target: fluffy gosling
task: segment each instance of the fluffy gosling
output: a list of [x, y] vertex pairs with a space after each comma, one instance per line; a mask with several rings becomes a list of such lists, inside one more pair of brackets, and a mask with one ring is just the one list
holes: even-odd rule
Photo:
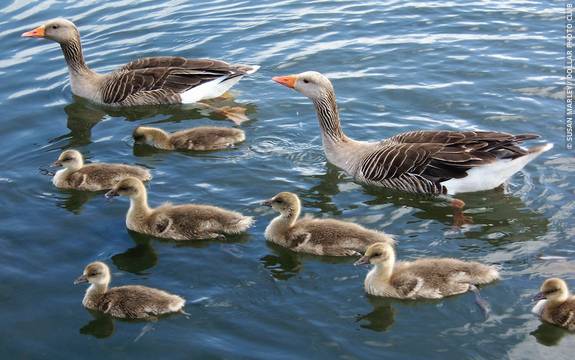
[[109, 288], [111, 277], [110, 271], [107, 265], [101, 262], [93, 262], [86, 266], [82, 275], [75, 280], [73, 284], [79, 284], [89, 282], [90, 285], [86, 292], [82, 302], [83, 306], [89, 309], [103, 312], [117, 318], [144, 319], [152, 319], [160, 315], [176, 312], [183, 312], [183, 308], [185, 304], [185, 300], [179, 296], [171, 294], [161, 290], [143, 286], [135, 285], [131, 285]]
[[431, 258], [421, 259], [411, 262], [396, 262], [396, 256], [393, 247], [385, 243], [378, 243], [370, 246], [363, 257], [358, 260], [355, 265], [368, 264], [374, 265], [365, 278], [364, 287], [368, 294], [379, 296], [402, 299], [440, 299], [444, 297], [460, 294], [475, 289], [475, 285], [486, 284], [499, 279], [498, 271], [494, 267], [475, 262], [471, 262], [448, 258]]
[[59, 157], [52, 165], [56, 167], [64, 167], [57, 172], [52, 181], [56, 187], [64, 189], [73, 189], [87, 191], [96, 191], [109, 190], [119, 181], [127, 177], [135, 177], [143, 181], [147, 181], [151, 179], [151, 175], [148, 169], [136, 166], [121, 164], [115, 164], [97, 163], [85, 165], [82, 154], [75, 150], [67, 150], [61, 153]]
[[253, 218], [214, 206], [189, 204], [175, 205], [168, 203], [156, 208], [150, 208], [147, 199], [147, 191], [140, 179], [129, 177], [116, 184], [113, 189], [106, 193], [106, 197], [125, 196], [130, 197], [130, 206], [126, 218], [127, 229], [161, 238], [177, 240], [188, 240], [218, 238], [223, 237], [223, 234], [231, 234], [240, 233], [248, 229], [253, 223]]
[[538, 302], [535, 306], [532, 311], [539, 316], [544, 321], [571, 331], [575, 331], [575, 296], [570, 295], [567, 285], [562, 279], [556, 278], [551, 278], [544, 281], [539, 292], [533, 299]]
[[198, 151], [215, 150], [227, 148], [245, 140], [245, 132], [239, 129], [220, 127], [200, 127], [188, 129], [170, 133], [158, 128], [140, 126], [133, 130], [133, 137], [136, 143], [144, 143], [159, 149], [168, 150], [194, 150]]
[[269, 206], [281, 214], [272, 220], [265, 230], [265, 236], [267, 240], [297, 252], [302, 252], [317, 255], [343, 256], [360, 255], [371, 243], [384, 242], [393, 245], [394, 241], [390, 236], [378, 231], [367, 229], [354, 223], [330, 219], [316, 219], [309, 217], [299, 218], [301, 207], [300, 201], [297, 195], [289, 192], [282, 192], [262, 204]]

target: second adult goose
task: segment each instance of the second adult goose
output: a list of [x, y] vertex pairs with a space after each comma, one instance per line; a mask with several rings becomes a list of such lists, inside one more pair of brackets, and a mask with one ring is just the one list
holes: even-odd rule
[[116, 106], [150, 105], [165, 104], [192, 103], [221, 96], [247, 74], [251, 74], [258, 70], [258, 66], [231, 64], [221, 61], [209, 59], [188, 59], [181, 57], [150, 57], [132, 61], [110, 74], [99, 74], [90, 69], [84, 61], [79, 31], [73, 22], [59, 18], [49, 21], [33, 30], [23, 33], [22, 36], [50, 39], [60, 44], [68, 67], [72, 92], [76, 95], [97, 103]]
[[65, 168], [56, 173], [52, 181], [56, 187], [66, 189], [73, 189], [87, 191], [96, 191], [109, 190], [119, 181], [128, 177], [135, 177], [143, 181], [147, 181], [151, 179], [150, 171], [142, 167], [130, 165], [120, 164], [94, 163], [85, 165], [82, 154], [76, 150], [65, 150], [53, 164], [53, 166]]
[[476, 262], [471, 262], [448, 258], [431, 258], [421, 259], [411, 262], [396, 262], [396, 256], [393, 247], [384, 243], [370, 245], [363, 257], [358, 260], [355, 265], [370, 264], [375, 265], [365, 278], [364, 285], [365, 291], [371, 295], [402, 299], [440, 299], [445, 297], [464, 293], [473, 289], [475, 285], [486, 284], [499, 279], [498, 271], [493, 267]]
[[219, 238], [226, 234], [233, 234], [240, 233], [248, 229], [253, 223], [253, 218], [231, 211], [214, 206], [189, 204], [181, 205], [173, 205], [168, 203], [156, 208], [150, 208], [147, 199], [147, 191], [142, 182], [135, 178], [127, 178], [117, 183], [114, 188], [107, 193], [105, 197], [126, 196], [130, 198], [130, 207], [126, 216], [126, 225], [128, 229], [157, 237], [178, 240], [187, 240]]
[[540, 154], [552, 148], [550, 143], [528, 149], [521, 148], [518, 144], [526, 140], [535, 139], [538, 135], [528, 134], [512, 135], [507, 133], [483, 131], [423, 131], [405, 132], [379, 142], [366, 142], [356, 141], [346, 136], [341, 128], [334, 90], [330, 81], [318, 72], [309, 71], [296, 75], [273, 77], [274, 81], [300, 92], [312, 100], [315, 106], [321, 130], [324, 151], [329, 162], [344, 170], [358, 181], [379, 186], [417, 193], [440, 194], [452, 194], [493, 189], [499, 186]]
[[280, 213], [267, 227], [265, 231], [266, 239], [297, 252], [311, 253], [315, 255], [346, 256], [357, 255], [364, 252], [367, 247], [371, 244], [382, 242], [393, 244], [394, 240], [390, 236], [378, 231], [367, 229], [359, 225], [349, 222], [331, 219], [315, 219], [307, 216], [299, 220], [301, 205], [297, 195], [289, 192], [282, 192], [262, 204], [269, 206]]
[[133, 137], [136, 142], [140, 142], [164, 150], [192, 150], [201, 151], [222, 149], [230, 147], [245, 140], [245, 134], [243, 130], [232, 128], [203, 126], [179, 131], [173, 133], [169, 133], [159, 128], [140, 126], [133, 130]]

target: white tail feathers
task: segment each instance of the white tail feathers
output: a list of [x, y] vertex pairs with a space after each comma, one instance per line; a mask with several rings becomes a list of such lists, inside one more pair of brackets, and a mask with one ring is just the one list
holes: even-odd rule
[[528, 152], [531, 154], [536, 153], [542, 153], [552, 149], [554, 146], [554, 144], [552, 143], [547, 143], [547, 144], [536, 146], [529, 149], [528, 148]]

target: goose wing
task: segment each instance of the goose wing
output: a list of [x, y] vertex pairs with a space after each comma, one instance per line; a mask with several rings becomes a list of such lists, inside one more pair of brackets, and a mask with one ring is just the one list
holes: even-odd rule
[[220, 78], [228, 79], [246, 74], [249, 68], [239, 65], [233, 65], [220, 61], [208, 59], [187, 59], [179, 57], [151, 57], [137, 60], [125, 65], [117, 71], [111, 74], [109, 80], [102, 86], [102, 96], [104, 103], [119, 103], [140, 93], [150, 92], [149, 96], [163, 96], [168, 98], [210, 81]]
[[377, 149], [365, 156], [359, 169], [360, 175], [368, 182], [381, 184], [386, 186], [417, 193], [446, 193], [446, 189], [439, 183], [454, 178], [462, 178], [467, 176], [467, 171], [473, 167], [489, 164], [499, 158], [513, 158], [525, 155], [526, 151], [517, 145], [522, 141], [537, 138], [537, 135], [526, 134], [514, 136], [506, 133], [469, 131], [465, 132], [443, 131], [417, 131], [399, 134], [379, 143]]

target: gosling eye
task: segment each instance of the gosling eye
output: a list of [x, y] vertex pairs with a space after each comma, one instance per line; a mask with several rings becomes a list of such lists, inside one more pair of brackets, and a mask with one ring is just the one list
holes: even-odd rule
[[68, 157], [65, 158], [61, 160], [64, 161], [64, 162], [74, 160], [72, 158]]
[[284, 201], [281, 199], [276, 199], [275, 202], [279, 204], [282, 204]]
[[121, 187], [117, 190], [120, 191], [126, 191], [130, 190], [130, 187], [124, 186]]
[[96, 272], [92, 272], [94, 273], [89, 273], [88, 276], [91, 277], [97, 276], [99, 274]]
[[378, 257], [382, 255], [382, 253], [378, 252], [375, 253], [371, 256], [374, 257]]

